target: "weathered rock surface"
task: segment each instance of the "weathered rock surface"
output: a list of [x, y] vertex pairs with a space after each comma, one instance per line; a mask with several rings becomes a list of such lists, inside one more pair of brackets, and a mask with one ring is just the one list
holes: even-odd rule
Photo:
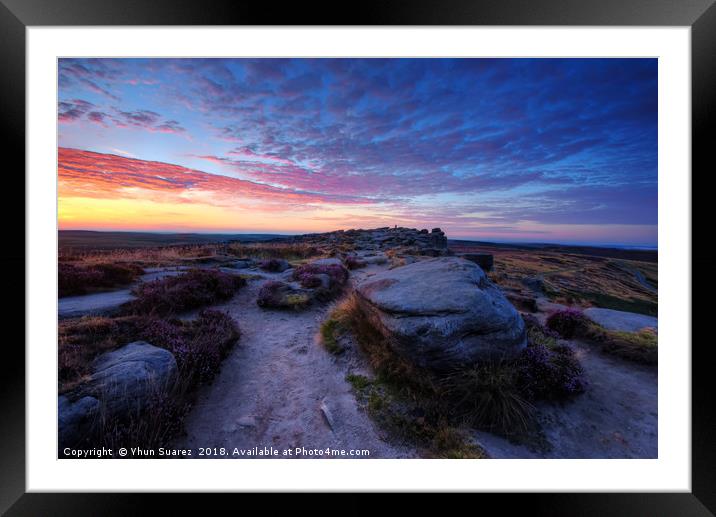
[[92, 435], [100, 418], [105, 420], [126, 419], [138, 414], [149, 408], [151, 403], [172, 388], [177, 376], [177, 364], [173, 355], [168, 351], [143, 342], [134, 342], [114, 351], [103, 354], [93, 362], [90, 379], [71, 392], [58, 398], [58, 434], [61, 447], [74, 446]]
[[67, 396], [61, 395], [58, 399], [58, 439], [61, 447], [72, 447], [78, 445], [85, 439], [90, 437], [95, 430], [99, 414], [100, 404], [96, 398], [87, 396], [71, 401]]
[[145, 410], [153, 398], [171, 389], [177, 377], [177, 363], [172, 353], [165, 349], [157, 347], [145, 342], [137, 341], [111, 352], [103, 354], [93, 362], [91, 375], [88, 381], [78, 389], [81, 396], [91, 396], [100, 400], [106, 417], [125, 417]]
[[634, 313], [609, 309], [592, 307], [588, 308], [583, 311], [584, 315], [594, 322], [608, 329], [612, 330], [630, 332], [636, 332], [644, 328], [658, 328], [658, 319], [655, 317]]
[[349, 253], [358, 251], [373, 252], [394, 249], [400, 249], [407, 254], [418, 255], [437, 256], [448, 255], [447, 238], [444, 232], [439, 228], [435, 228], [431, 231], [399, 227], [385, 227], [366, 230], [362, 229], [342, 230], [328, 233], [303, 235], [295, 238], [296, 241], [311, 244], [327, 252]]
[[129, 289], [123, 289], [121, 290], [60, 298], [58, 301], [58, 315], [59, 319], [64, 319], [78, 317], [88, 315], [109, 315], [118, 311], [121, 305], [136, 298]]
[[441, 257], [420, 261], [373, 275], [358, 283], [356, 289], [359, 300], [371, 322], [389, 341], [398, 353], [421, 366], [437, 370], [447, 370], [475, 363], [479, 361], [510, 357], [526, 346], [525, 324], [519, 314], [502, 293], [487, 277], [480, 267], [472, 262], [456, 257]]

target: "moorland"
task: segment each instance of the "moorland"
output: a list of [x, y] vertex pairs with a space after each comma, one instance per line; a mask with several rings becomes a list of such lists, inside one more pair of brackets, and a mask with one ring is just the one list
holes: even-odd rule
[[58, 264], [58, 379], [60, 456], [64, 446], [210, 448], [246, 451], [265, 446], [301, 450], [369, 450], [368, 458], [513, 458], [517, 457], [646, 458], [657, 457], [657, 320], [658, 264], [656, 251], [555, 245], [521, 245], [452, 240], [440, 230], [384, 227], [292, 236], [172, 234], [117, 232], [60, 232]]

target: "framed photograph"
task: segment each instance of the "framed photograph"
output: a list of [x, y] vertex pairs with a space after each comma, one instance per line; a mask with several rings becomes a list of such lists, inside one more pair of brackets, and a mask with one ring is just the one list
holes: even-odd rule
[[[192, 6], [2, 0], [3, 105], [8, 147], [24, 171], [25, 231], [12, 241], [25, 242], [25, 255], [8, 262], [10, 270], [25, 269], [25, 349], [13, 347], [15, 372], [5, 377], [6, 439], [2, 442], [3, 508], [10, 515], [128, 513], [142, 492], [410, 492], [531, 493], [498, 505], [552, 515], [590, 514], [711, 515], [716, 507], [708, 346], [693, 333], [692, 321], [705, 310], [692, 302], [692, 268], [713, 264], [710, 257], [693, 253], [694, 223], [691, 178], [711, 160], [705, 135], [713, 110], [716, 9], [710, 0], [689, 3], [625, 1], [616, 5], [574, 1], [506, 2], [496, 6], [462, 1], [374, 7], [347, 19], [327, 19], [317, 6], [275, 13], [252, 4]], [[7, 316], [20, 320], [20, 303]]]

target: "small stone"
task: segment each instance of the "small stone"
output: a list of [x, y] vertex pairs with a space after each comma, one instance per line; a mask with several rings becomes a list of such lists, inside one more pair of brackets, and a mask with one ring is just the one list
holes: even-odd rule
[[241, 427], [256, 427], [256, 420], [254, 416], [246, 416], [239, 418], [236, 422], [237, 425]]
[[334, 425], [334, 421], [333, 416], [327, 404], [325, 399], [323, 399], [320, 405], [320, 409], [329, 428], [333, 431], [335, 430]]

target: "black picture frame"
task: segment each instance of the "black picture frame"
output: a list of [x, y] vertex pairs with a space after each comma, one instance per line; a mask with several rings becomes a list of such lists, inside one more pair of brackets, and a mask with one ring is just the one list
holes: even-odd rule
[[[452, 25], [691, 26], [692, 50], [692, 190], [694, 197], [709, 195], [708, 189], [693, 189], [693, 179], [715, 170], [710, 136], [716, 114], [716, 0], [509, 0], [476, 2], [468, 0], [359, 2], [340, 12], [337, 4], [297, 3], [282, 5], [234, 0], [212, 0], [180, 3], [174, 0], [0, 0], [0, 110], [4, 144], [8, 163], [16, 162], [15, 171], [25, 170], [25, 31], [28, 26], [99, 25]], [[692, 493], [595, 494], [481, 494], [479, 505], [497, 505], [501, 512], [524, 508], [537, 515], [713, 515], [716, 511], [716, 466], [713, 434], [716, 425], [710, 339], [698, 340], [693, 332], [692, 361]], [[135, 515], [151, 508], [145, 498], [157, 499], [165, 514], [178, 507], [186, 509], [186, 497], [175, 494], [154, 495], [124, 494], [25, 494], [25, 354], [18, 339], [5, 341], [3, 361], [7, 366], [0, 376], [2, 387], [2, 431], [0, 441], [0, 510], [10, 515]], [[6, 235], [14, 244], [2, 255], [4, 271], [25, 271], [25, 233], [16, 222], [19, 207], [4, 203], [3, 209], [8, 228]], [[693, 239], [692, 251], [692, 274], [701, 292], [712, 292], [714, 256], [708, 243]], [[692, 197], [692, 237], [708, 236], [709, 213], [696, 211], [696, 198]], [[370, 497], [351, 496], [350, 513], [364, 513], [380, 506]], [[692, 295], [692, 322], [707, 322], [709, 303], [697, 304]], [[3, 312], [7, 322], [18, 322], [24, 313], [24, 303], [9, 304]], [[6, 285], [24, 299], [24, 286], [19, 274], [8, 277]], [[24, 179], [17, 173], [6, 181], [15, 181], [14, 192], [24, 192]], [[420, 496], [411, 503], [423, 506]], [[22, 205], [24, 196], [15, 195]]]

